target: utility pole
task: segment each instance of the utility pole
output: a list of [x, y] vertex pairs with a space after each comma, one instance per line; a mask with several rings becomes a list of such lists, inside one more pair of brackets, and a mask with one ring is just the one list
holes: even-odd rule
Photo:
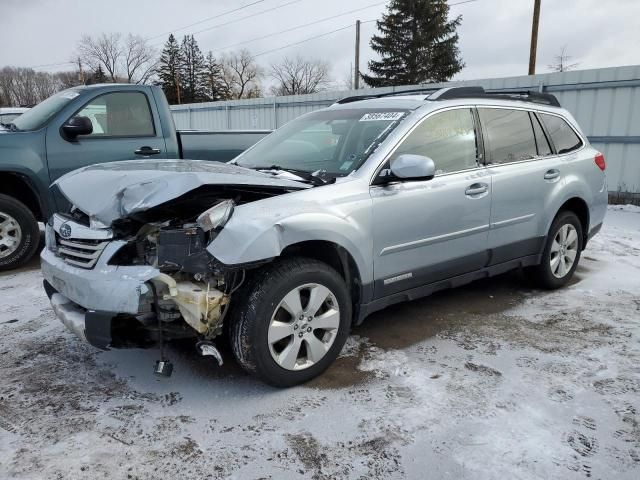
[[359, 89], [359, 69], [360, 47], [360, 27], [361, 23], [359, 19], [356, 22], [356, 28], [355, 51], [355, 59], [354, 82], [354, 87], [356, 90]]
[[529, 66], [528, 75], [534, 75], [535, 73], [537, 47], [538, 31], [541, 0], [534, 0], [534, 7], [532, 25], [531, 41], [530, 50]]
[[176, 87], [177, 103], [180, 104], [181, 104], [180, 85], [180, 76], [179, 71], [176, 71], [175, 78]]
[[81, 83], [83, 86], [85, 83], [85, 78], [80, 57], [77, 58], [78, 66], [79, 70], [78, 79]]

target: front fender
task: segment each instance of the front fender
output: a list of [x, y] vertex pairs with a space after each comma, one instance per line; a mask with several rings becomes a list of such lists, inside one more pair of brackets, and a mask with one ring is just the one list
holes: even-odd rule
[[349, 252], [356, 263], [363, 283], [367, 283], [373, 280], [372, 262], [366, 260], [366, 256], [374, 250], [370, 231], [370, 209], [363, 209], [355, 215], [359, 217], [341, 215], [336, 212], [318, 212], [317, 208], [303, 209], [291, 215], [274, 219], [273, 215], [243, 214], [240, 207], [219, 234], [206, 248], [216, 259], [227, 265], [250, 263], [278, 257], [287, 246], [306, 241], [327, 241], [339, 245]]

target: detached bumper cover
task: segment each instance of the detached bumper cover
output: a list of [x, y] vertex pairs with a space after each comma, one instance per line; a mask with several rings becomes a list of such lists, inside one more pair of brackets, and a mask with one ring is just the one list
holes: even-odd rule
[[51, 301], [52, 307], [58, 319], [73, 333], [82, 340], [100, 349], [108, 349], [111, 342], [111, 326], [112, 318], [117, 314], [106, 312], [97, 312], [83, 309], [64, 296], [59, 293], [44, 279], [44, 288]]

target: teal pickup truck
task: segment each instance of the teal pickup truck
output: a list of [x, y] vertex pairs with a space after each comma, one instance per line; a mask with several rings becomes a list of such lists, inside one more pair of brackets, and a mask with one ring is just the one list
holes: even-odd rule
[[170, 109], [162, 90], [157, 86], [122, 84], [104, 84], [78, 87], [59, 92], [0, 128], [0, 270], [12, 269], [27, 261], [37, 251], [40, 235], [38, 221], [45, 221], [53, 212], [69, 209], [65, 199], [49, 186], [59, 177], [70, 171], [92, 164], [132, 159], [184, 158], [200, 160], [229, 161], [270, 132], [261, 130], [209, 132], [203, 131], [176, 131]]

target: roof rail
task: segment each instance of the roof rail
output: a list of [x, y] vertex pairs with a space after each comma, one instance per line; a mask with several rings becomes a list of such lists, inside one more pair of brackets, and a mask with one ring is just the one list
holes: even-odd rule
[[439, 90], [438, 89], [430, 88], [425, 88], [423, 89], [416, 89], [402, 90], [384, 93], [355, 96], [346, 97], [338, 100], [336, 103], [339, 104], [344, 104], [353, 102], [358, 101], [370, 99], [381, 98], [391, 96], [398, 96], [408, 94], [413, 94], [420, 93], [431, 94]]
[[508, 100], [514, 100], [547, 105], [557, 107], [561, 107], [560, 103], [554, 95], [546, 93], [542, 93], [530, 90], [518, 90], [498, 91], [500, 90], [486, 91], [482, 86], [462, 86], [460, 87], [450, 87], [438, 89], [428, 88], [404, 90], [385, 93], [346, 97], [337, 101], [336, 104], [344, 104], [364, 100], [409, 94], [424, 93], [429, 95], [425, 99], [436, 101], [466, 98], [496, 98]]
[[557, 107], [561, 107], [557, 98], [551, 94], [538, 92], [529, 90], [487, 91], [482, 87], [478, 86], [473, 86], [469, 87], [457, 87], [443, 88], [428, 97], [428, 100], [444, 100], [464, 98], [498, 98], [508, 100], [515, 100], [547, 105]]

